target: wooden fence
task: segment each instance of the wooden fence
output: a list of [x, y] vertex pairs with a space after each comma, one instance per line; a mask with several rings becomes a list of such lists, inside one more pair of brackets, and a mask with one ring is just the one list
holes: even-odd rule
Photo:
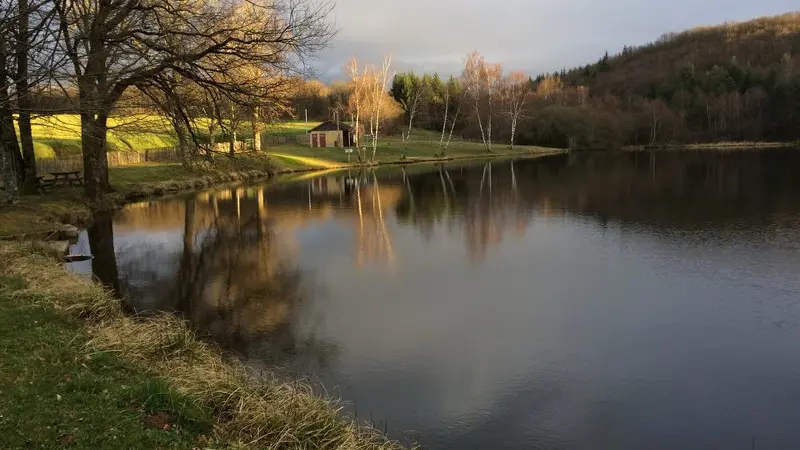
[[[180, 152], [174, 148], [161, 148], [159, 149], [151, 149], [139, 152], [123, 151], [107, 152], [108, 167], [118, 167], [135, 165], [150, 162], [180, 162]], [[37, 174], [42, 175], [54, 172], [79, 171], [83, 169], [83, 162], [82, 155], [72, 155], [70, 156], [51, 158], [37, 158], [36, 162]]]
[[[180, 152], [174, 148], [160, 148], [141, 151], [115, 151], [107, 153], [108, 167], [119, 167], [135, 165], [150, 162], [180, 162], [181, 158]], [[37, 174], [42, 175], [55, 172], [80, 171], [83, 167], [82, 155], [72, 155], [54, 158], [36, 158]], [[268, 148], [274, 146], [293, 143], [307, 145], [309, 140], [307, 134], [282, 136], [272, 135], [262, 135], [262, 148]], [[235, 145], [235, 152], [245, 152], [252, 151], [254, 147], [252, 138], [247, 140], [237, 141]], [[229, 152], [229, 143], [225, 142], [215, 143], [215, 151], [223, 153]]]

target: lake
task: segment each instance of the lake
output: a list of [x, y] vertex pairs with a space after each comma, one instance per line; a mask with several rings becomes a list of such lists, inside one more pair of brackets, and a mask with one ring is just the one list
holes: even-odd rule
[[174, 311], [256, 370], [277, 369], [287, 376], [307, 376], [344, 401], [347, 411], [406, 442], [418, 442], [431, 449], [800, 449], [800, 206], [800, 153], [785, 151], [579, 154], [511, 161], [475, 162], [303, 175], [263, 185], [220, 189], [180, 197], [132, 204], [111, 217], [101, 218], [83, 234], [74, 250], [95, 253], [92, 261], [71, 264], [78, 271], [91, 272], [121, 295], [130, 309], [144, 315], [155, 310]]

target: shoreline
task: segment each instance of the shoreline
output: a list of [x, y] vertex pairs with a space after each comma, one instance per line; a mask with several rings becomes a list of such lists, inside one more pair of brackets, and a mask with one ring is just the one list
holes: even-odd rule
[[800, 147], [800, 142], [722, 142], [718, 143], [680, 144], [674, 144], [662, 146], [630, 146], [622, 148], [624, 151], [633, 152], [674, 151], [698, 151], [702, 150], [713, 151], [738, 150], [757, 150], [783, 148], [790, 149]]
[[[35, 423], [41, 390], [56, 389], [60, 394], [52, 399], [55, 408], [66, 408], [71, 411], [102, 406], [113, 412], [141, 419], [124, 425], [149, 437], [163, 438], [179, 432], [177, 425], [190, 419], [203, 422], [192, 431], [185, 425], [183, 438], [215, 447], [259, 448], [347, 448], [357, 450], [392, 450], [405, 448], [366, 424], [341, 414], [338, 401], [317, 394], [311, 385], [301, 381], [281, 381], [272, 373], [255, 378], [243, 364], [214, 345], [201, 339], [186, 321], [166, 313], [145, 317], [134, 317], [124, 313], [122, 303], [99, 284], [68, 272], [48, 251], [32, 244], [0, 242], [0, 256], [7, 264], [0, 268], [0, 297], [3, 307], [17, 313], [27, 311], [18, 326], [33, 329], [44, 327], [55, 335], [73, 336], [69, 342], [56, 341], [58, 345], [47, 349], [68, 360], [102, 358], [106, 364], [95, 382], [108, 383], [122, 376], [142, 378], [144, 383], [161, 383], [159, 395], [181, 398], [183, 402], [152, 406], [141, 405], [134, 411], [118, 406], [104, 393], [87, 386], [90, 392], [77, 396], [68, 390], [72, 382], [59, 373], [34, 376], [35, 384], [10, 388], [11, 394], [31, 403]], [[10, 373], [33, 373], [41, 363], [37, 358], [24, 359], [29, 350], [11, 344]], [[91, 417], [79, 420], [69, 439], [85, 439], [77, 428], [94, 426], [103, 419]], [[111, 442], [111, 432], [90, 437], [107, 445]], [[91, 372], [90, 362], [77, 365], [78, 373]], [[154, 415], [161, 418], [155, 430], [148, 424]], [[16, 430], [8, 439], [29, 439]], [[70, 417], [59, 417], [57, 426], [70, 421]], [[45, 425], [27, 423], [31, 427]], [[32, 439], [48, 439], [42, 435]]]
[[[237, 170], [200, 174], [180, 180], [137, 183], [107, 195], [100, 204], [88, 204], [78, 196], [60, 198], [61, 206], [55, 211], [46, 211], [40, 219], [52, 223], [48, 229], [29, 232], [4, 234], [0, 235], [0, 241], [63, 239], [64, 228], [73, 227], [84, 227], [95, 213], [114, 211], [131, 203], [147, 199], [156, 199], [177, 194], [232, 184], [253, 183], [298, 173], [310, 174], [335, 170], [358, 169], [374, 169], [379, 167], [406, 166], [417, 164], [445, 163], [458, 161], [509, 158], [517, 157], [528, 159], [564, 154], [568, 151], [560, 148], [551, 151], [490, 153], [477, 155], [434, 157], [419, 157], [382, 161], [371, 164], [354, 163], [325, 168], [317, 167], [295, 168], [286, 168], [274, 170]], [[47, 202], [49, 198], [46, 194], [39, 196]]]

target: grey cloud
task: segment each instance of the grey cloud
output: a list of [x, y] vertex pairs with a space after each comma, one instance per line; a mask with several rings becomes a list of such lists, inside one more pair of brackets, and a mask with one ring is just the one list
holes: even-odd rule
[[741, 0], [605, 0], [562, 0], [558, 1], [514, 0], [338, 0], [334, 16], [340, 32], [330, 48], [320, 54], [315, 63], [316, 72], [321, 79], [328, 81], [341, 78], [342, 68], [348, 59], [355, 55], [362, 61], [379, 62], [386, 54], [393, 53], [396, 70], [437, 71], [443, 74], [459, 74], [464, 55], [473, 50], [479, 50], [488, 60], [501, 63], [509, 70], [523, 70], [532, 75], [594, 61], [606, 51], [617, 52], [625, 45], [636, 45], [651, 41], [666, 32], [678, 31], [695, 26], [750, 19], [759, 16], [779, 14], [797, 9], [796, 0], [763, 0], [756, 2]]

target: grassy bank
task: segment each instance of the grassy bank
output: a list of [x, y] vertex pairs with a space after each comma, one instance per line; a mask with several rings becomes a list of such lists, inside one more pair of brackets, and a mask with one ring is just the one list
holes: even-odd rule
[[0, 341], [3, 357], [0, 362], [0, 448], [128, 448], [135, 442], [139, 448], [191, 448], [208, 442], [213, 425], [211, 416], [196, 406], [194, 401], [170, 387], [162, 380], [146, 373], [138, 365], [124, 361], [112, 353], [92, 350], [87, 346], [89, 339], [77, 321], [67, 315], [60, 314], [40, 293], [27, 289], [23, 277], [4, 273], [0, 278]]
[[57, 188], [47, 193], [23, 196], [16, 205], [0, 205], [0, 239], [12, 237], [30, 237], [42, 239], [59, 228], [62, 223], [81, 225], [89, 219], [92, 208], [113, 208], [130, 201], [152, 196], [157, 196], [187, 190], [204, 188], [215, 184], [263, 179], [276, 170], [266, 157], [239, 157], [233, 160], [222, 158], [212, 166], [189, 170], [178, 164], [154, 164], [115, 168], [109, 170], [110, 183], [116, 191], [108, 196], [104, 205], [89, 205], [82, 199], [82, 188]]
[[186, 323], [168, 315], [137, 319], [124, 315], [119, 301], [99, 286], [68, 273], [49, 256], [29, 246], [0, 242], [0, 259], [7, 263], [0, 270], [0, 321], [4, 359], [0, 360], [3, 394], [0, 398], [0, 448], [51, 448], [69, 445], [78, 448], [177, 448], [228, 447], [286, 449], [400, 449], [376, 432], [339, 417], [336, 404], [317, 396], [302, 382], [285, 383], [272, 378], [253, 378], [240, 363], [224, 358], [216, 348], [198, 339]]
[[[513, 150], [506, 146], [495, 145], [491, 153], [487, 152], [482, 144], [469, 142], [453, 142], [443, 157], [439, 155], [441, 150], [438, 142], [426, 141], [413, 141], [405, 143], [398, 139], [390, 137], [380, 141], [375, 156], [376, 164], [389, 164], [444, 161], [469, 158], [489, 158], [513, 156], [526, 156], [544, 154], [562, 151], [557, 149], [533, 146], [515, 146]], [[311, 148], [304, 145], [288, 144], [267, 149], [268, 154], [273, 158], [275, 165], [283, 169], [326, 169], [338, 167], [347, 167], [357, 165], [357, 157], [355, 153], [348, 155], [343, 148]], [[372, 149], [367, 148], [367, 157], [371, 159]]]

